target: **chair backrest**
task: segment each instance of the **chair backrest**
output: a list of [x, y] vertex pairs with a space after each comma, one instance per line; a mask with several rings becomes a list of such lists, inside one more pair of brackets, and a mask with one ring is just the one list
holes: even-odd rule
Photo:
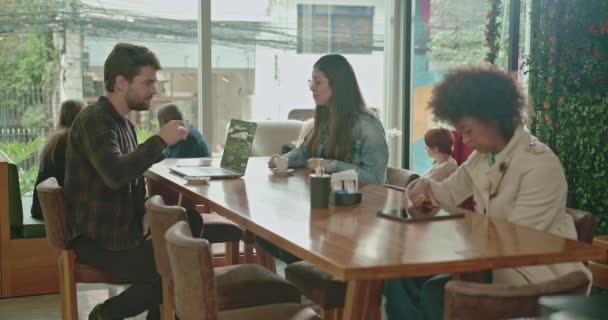
[[45, 223], [44, 222], [47, 238], [50, 244], [58, 249], [65, 250], [70, 248], [67, 238], [67, 232], [68, 228], [66, 215], [67, 215], [65, 196], [63, 188], [58, 183], [54, 177], [51, 177], [40, 183], [36, 188]]
[[309, 119], [314, 118], [314, 112], [315, 110], [311, 108], [307, 108], [309, 109], [292, 109], [288, 114], [288, 119], [291, 120], [297, 120], [304, 121]]
[[[22, 236], [23, 220], [23, 211], [19, 179], [18, 170], [16, 165], [7, 154], [0, 150], [0, 159], [3, 166], [6, 166], [7, 173], [6, 190], [8, 193], [8, 213], [11, 238], [20, 237]], [[3, 187], [5, 185], [3, 180], [2, 185]]]
[[412, 171], [405, 169], [394, 167], [388, 166], [387, 171], [386, 184], [392, 185], [405, 188], [411, 182], [415, 180], [420, 177], [420, 176]]
[[151, 232], [156, 265], [157, 270], [162, 277], [171, 278], [171, 267], [169, 263], [165, 238], [164, 236], [168, 229], [176, 223], [180, 221], [187, 221], [185, 210], [183, 207], [175, 206], [166, 206], [161, 196], [156, 195], [150, 198], [146, 203], [146, 213], [148, 216]]
[[209, 243], [206, 239], [193, 238], [189, 227], [186, 222], [180, 221], [171, 227], [165, 234], [169, 259], [171, 266], [175, 292], [175, 313], [181, 320], [217, 320], [218, 316], [214, 272], [211, 252]]
[[474, 149], [464, 143], [461, 135], [456, 130], [452, 130], [454, 137], [454, 143], [452, 152], [451, 156], [455, 159], [458, 165], [460, 165], [467, 160], [470, 155], [474, 150]]
[[597, 218], [593, 214], [580, 210], [571, 208], [567, 208], [566, 212], [573, 218], [574, 222], [577, 232], [577, 236], [579, 241], [591, 244], [593, 240], [597, 223]]
[[294, 120], [287, 120], [285, 121], [258, 121], [256, 132], [252, 145], [251, 156], [271, 156], [280, 153], [283, 145], [297, 140], [299, 136], [303, 123], [302, 121]]
[[577, 294], [582, 295], [586, 294], [589, 283], [588, 275], [581, 271], [575, 271], [550, 281], [524, 286], [513, 286], [497, 284], [487, 284], [459, 281], [449, 281], [445, 288], [444, 319], [453, 320], [476, 319], [506, 319], [537, 316], [539, 307], [538, 299], [542, 296]]

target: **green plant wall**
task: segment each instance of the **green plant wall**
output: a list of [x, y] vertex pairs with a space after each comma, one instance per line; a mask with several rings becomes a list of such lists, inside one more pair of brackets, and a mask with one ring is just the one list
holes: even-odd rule
[[597, 234], [608, 234], [608, 148], [606, 144], [608, 137], [608, 0], [539, 0], [532, 2], [532, 14], [531, 19], [533, 34], [531, 53], [527, 59], [528, 79], [530, 99], [536, 113], [533, 131], [542, 140], [548, 143], [561, 159], [567, 176], [571, 198], [569, 205], [595, 214], [599, 220]]

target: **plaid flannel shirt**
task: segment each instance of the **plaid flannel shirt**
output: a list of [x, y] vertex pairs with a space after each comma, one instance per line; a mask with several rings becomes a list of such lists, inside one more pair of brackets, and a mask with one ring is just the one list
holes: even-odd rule
[[107, 98], [101, 96], [97, 103], [85, 108], [77, 117], [72, 126], [68, 139], [66, 162], [65, 191], [67, 206], [68, 239], [72, 240], [80, 235], [96, 241], [103, 247], [110, 250], [118, 250], [136, 247], [144, 240], [142, 233], [142, 219], [145, 212], [145, 186], [143, 173], [156, 162], [162, 159], [162, 153], [167, 144], [156, 134], [138, 146], [134, 126], [129, 120], [119, 114]]

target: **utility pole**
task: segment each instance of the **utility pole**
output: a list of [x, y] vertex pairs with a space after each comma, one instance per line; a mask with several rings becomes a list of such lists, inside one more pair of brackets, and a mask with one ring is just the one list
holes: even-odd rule
[[80, 16], [80, 4], [79, 0], [65, 0], [65, 8], [66, 12], [64, 21], [63, 44], [63, 49], [61, 53], [60, 82], [60, 95], [61, 101], [74, 98], [83, 99], [83, 68], [82, 64], [83, 44], [83, 38], [81, 21]]

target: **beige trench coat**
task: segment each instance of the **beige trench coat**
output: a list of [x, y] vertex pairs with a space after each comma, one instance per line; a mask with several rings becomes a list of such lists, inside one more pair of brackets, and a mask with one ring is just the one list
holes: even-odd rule
[[[577, 235], [573, 220], [566, 212], [567, 183], [562, 165], [558, 157], [546, 146], [521, 127], [516, 130], [513, 137], [501, 153], [496, 163], [490, 167], [487, 154], [475, 152], [458, 169], [455, 173], [441, 183], [430, 181], [433, 193], [439, 202], [451, 207], [458, 205], [472, 194], [474, 199], [476, 212], [507, 220], [513, 223], [527, 226], [566, 238], [576, 239]], [[567, 263], [494, 270], [493, 275], [493, 282], [517, 285], [522, 285], [541, 282], [554, 279], [575, 270], [583, 270], [591, 277], [590, 272], [581, 262]]]

